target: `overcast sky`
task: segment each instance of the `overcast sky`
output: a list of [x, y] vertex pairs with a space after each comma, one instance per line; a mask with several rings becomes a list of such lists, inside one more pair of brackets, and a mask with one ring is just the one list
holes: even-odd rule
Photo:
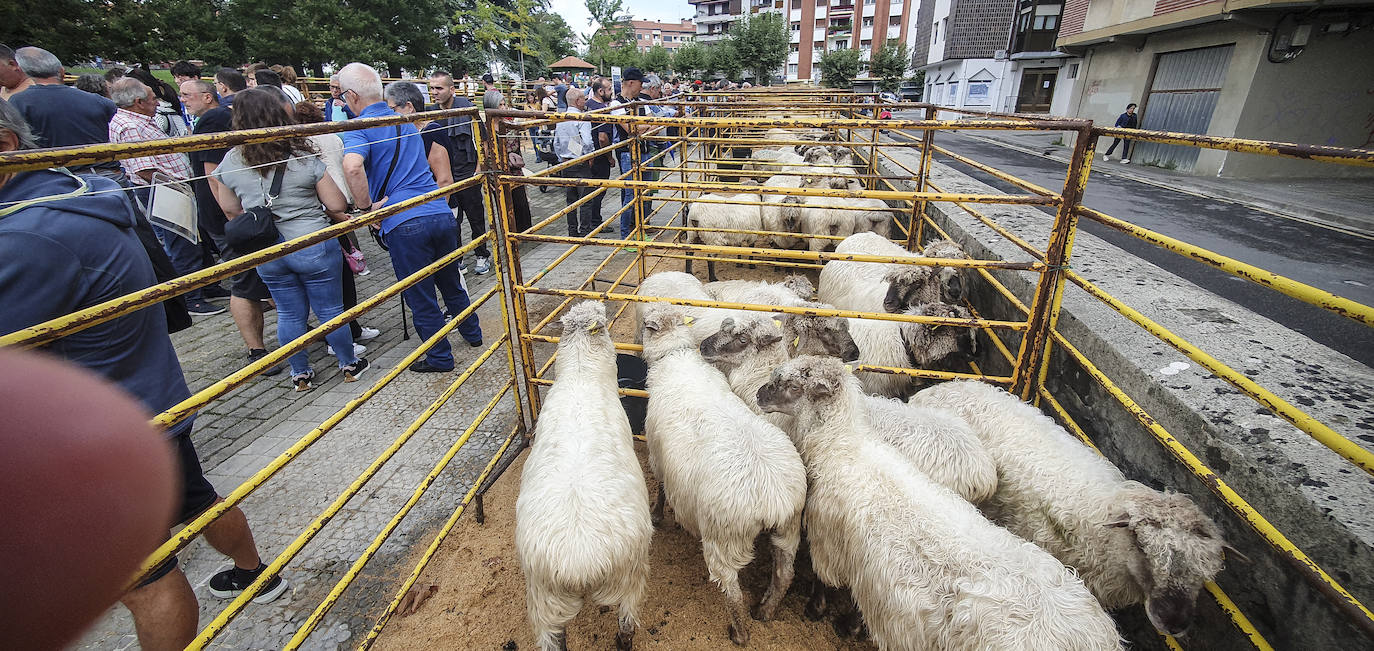
[[[636, 20], [653, 20], [673, 22], [694, 16], [695, 9], [684, 0], [627, 0], [628, 13]], [[564, 18], [575, 33], [580, 35], [592, 32], [594, 28], [588, 25], [589, 15], [584, 0], [550, 0], [551, 10]], [[584, 44], [579, 42], [579, 49]]]

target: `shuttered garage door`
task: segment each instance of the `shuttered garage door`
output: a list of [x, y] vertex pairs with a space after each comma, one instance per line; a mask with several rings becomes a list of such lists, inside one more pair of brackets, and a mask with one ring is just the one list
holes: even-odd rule
[[[1205, 134], [1219, 99], [1233, 45], [1220, 46], [1160, 54], [1153, 80], [1142, 114], [1141, 128], [1145, 129], [1198, 134]], [[1191, 172], [1200, 150], [1190, 147], [1139, 142], [1132, 155], [1136, 161]]]

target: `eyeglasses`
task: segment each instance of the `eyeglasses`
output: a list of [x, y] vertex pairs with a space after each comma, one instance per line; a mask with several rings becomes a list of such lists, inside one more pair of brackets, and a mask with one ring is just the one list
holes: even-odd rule
[[329, 87], [330, 90], [340, 90], [341, 88], [342, 87], [336, 84], [330, 84]]

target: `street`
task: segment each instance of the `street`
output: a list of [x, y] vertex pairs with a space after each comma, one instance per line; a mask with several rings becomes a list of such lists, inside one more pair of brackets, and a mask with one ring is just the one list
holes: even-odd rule
[[[1221, 199], [1208, 199], [1111, 174], [1118, 162], [1105, 163], [1096, 159], [1084, 201], [1085, 205], [1117, 218], [1365, 304], [1374, 302], [1374, 238], [1295, 220]], [[1080, 228], [1210, 291], [1254, 311], [1366, 365], [1374, 366], [1374, 332], [1364, 325], [1152, 245], [1092, 221], [1079, 220]], [[938, 133], [935, 144], [1056, 192], [1064, 187], [1065, 165], [1057, 161], [1011, 149], [975, 136], [943, 131]], [[939, 154], [935, 159], [1008, 193], [1023, 193], [1012, 185]]]

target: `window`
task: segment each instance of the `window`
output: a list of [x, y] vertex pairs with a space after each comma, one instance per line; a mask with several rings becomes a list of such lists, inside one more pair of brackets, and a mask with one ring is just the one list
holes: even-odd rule
[[942, 20], [942, 31], [946, 40], [948, 39], [948, 33], [949, 29], [948, 24], [948, 16]]
[[800, 30], [800, 22], [792, 22], [791, 25], [791, 31], [795, 32], [799, 32]]
[[1079, 63], [1070, 63], [1066, 77], [1068, 79], [1076, 79], [1079, 69]]
[[790, 45], [790, 52], [794, 53], [798, 53], [799, 51], [799, 44], [795, 43], [794, 43]]
[[902, 0], [890, 0], [890, 6], [894, 6], [894, 7], [902, 4]]
[[939, 42], [940, 38], [940, 25], [939, 21], [933, 22], [932, 37], [932, 44]]
[[864, 17], [862, 23], [863, 27], [869, 27], [873, 26], [874, 22], [873, 17]]
[[792, 0], [790, 5], [790, 9], [797, 10], [801, 8], [801, 0]]
[[815, 6], [818, 7], [826, 7], [827, 5], [827, 0], [816, 0], [816, 2]]
[[826, 27], [826, 19], [820, 18], [815, 20], [815, 28], [820, 29]]
[[1057, 29], [1059, 16], [1053, 15], [1036, 15], [1033, 24], [1033, 29], [1043, 31], [1051, 31]]
[[788, 64], [787, 68], [788, 72], [788, 75], [796, 77], [798, 73], [798, 64]]
[[875, 4], [875, 0], [864, 0], [864, 4], [867, 6], [872, 6]]
[[892, 16], [889, 20], [889, 26], [901, 26], [901, 16]]
[[824, 41], [815, 41], [813, 44], [813, 52], [820, 52], [824, 51], [825, 47]]
[[836, 41], [836, 45], [834, 49], [838, 50], [845, 49], [849, 49], [850, 44], [848, 39], [845, 39]]

